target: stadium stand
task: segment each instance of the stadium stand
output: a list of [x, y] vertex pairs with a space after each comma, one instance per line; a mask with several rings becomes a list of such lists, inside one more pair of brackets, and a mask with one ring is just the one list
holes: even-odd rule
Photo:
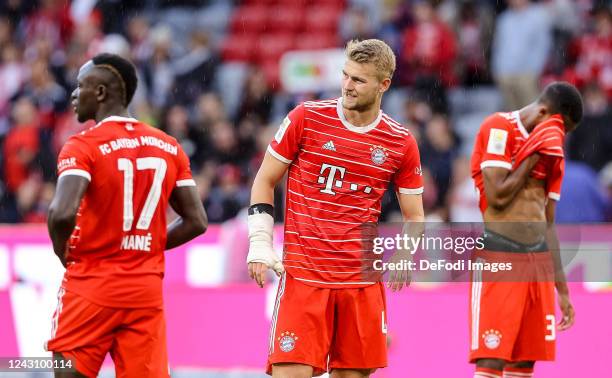
[[[453, 211], [455, 198], [462, 198], [461, 207], [473, 200], [464, 174], [476, 130], [486, 114], [506, 108], [508, 87], [494, 70], [512, 70], [506, 66], [493, 66], [497, 58], [513, 59], [513, 50], [502, 51], [499, 46], [507, 21], [524, 11], [548, 15], [539, 28], [550, 41], [548, 51], [541, 51], [543, 63], [533, 62], [533, 55], [524, 56], [525, 64], [535, 68], [535, 84], [540, 87], [553, 80], [563, 79], [577, 83], [585, 93], [585, 120], [579, 131], [567, 141], [569, 158], [585, 163], [580, 169], [594, 178], [612, 158], [612, 146], [610, 74], [612, 70], [612, 15], [609, 2], [584, 0], [573, 2], [549, 0], [527, 3], [525, 10], [488, 0], [450, 1], [424, 1], [250, 0], [229, 2], [216, 0], [164, 1], [131, 1], [114, 8], [103, 2], [92, 8], [88, 1], [1, 2], [0, 8], [0, 164], [0, 223], [43, 222], [53, 192], [55, 155], [68, 136], [90, 125], [77, 125], [68, 105], [79, 65], [101, 50], [123, 53], [138, 65], [140, 84], [132, 109], [134, 115], [174, 134], [189, 153], [201, 190], [202, 202], [216, 210], [210, 212], [212, 222], [223, 222], [235, 217], [248, 202], [248, 191], [265, 144], [261, 135], [269, 136], [290, 107], [304, 99], [339, 95], [335, 93], [305, 93], [298, 96], [285, 93], [279, 80], [279, 59], [286, 51], [341, 47], [350, 38], [380, 37], [396, 49], [398, 69], [392, 90], [385, 96], [384, 110], [410, 128], [419, 140], [429, 187], [425, 202], [428, 219], [461, 220]], [[383, 202], [384, 219], [395, 219], [399, 213], [390, 197]], [[451, 143], [439, 151], [438, 134], [431, 129], [445, 132]], [[609, 208], [609, 191], [602, 189], [596, 195]], [[563, 221], [580, 221], [571, 215], [561, 214]], [[436, 49], [443, 42], [447, 50]]]

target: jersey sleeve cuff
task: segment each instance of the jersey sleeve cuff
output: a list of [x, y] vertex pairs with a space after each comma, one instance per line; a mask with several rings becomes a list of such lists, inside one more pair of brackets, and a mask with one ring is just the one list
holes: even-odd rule
[[181, 187], [196, 186], [196, 184], [194, 180], [192, 179], [184, 179], [182, 180], [177, 180], [176, 183], [176, 187]]
[[549, 191], [548, 196], [549, 198], [553, 200], [558, 201], [560, 200], [560, 193], [550, 192]]
[[65, 176], [72, 175], [83, 177], [89, 181], [91, 181], [91, 177], [90, 173], [84, 170], [80, 169], [69, 169], [60, 173], [58, 177], [58, 179]]
[[416, 195], [421, 194], [424, 192], [424, 188], [423, 187], [415, 188], [401, 188], [401, 186], [398, 190], [400, 194], [412, 195]]
[[490, 167], [495, 167], [502, 168], [510, 170], [512, 169], [512, 164], [508, 162], [504, 161], [496, 160], [486, 160], [488, 161], [484, 161], [480, 164], [480, 168], [482, 169]]
[[289, 164], [293, 161], [284, 157], [274, 150], [270, 144], [267, 149], [268, 152], [274, 157], [278, 160], [286, 164]]

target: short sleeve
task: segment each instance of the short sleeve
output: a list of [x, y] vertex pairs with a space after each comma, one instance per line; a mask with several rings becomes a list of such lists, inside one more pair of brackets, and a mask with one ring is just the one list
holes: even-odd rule
[[192, 173], [190, 167], [190, 162], [188, 157], [181, 146], [177, 142], [178, 148], [178, 158], [176, 185], [177, 187], [192, 186], [196, 186], [194, 179], [193, 181]]
[[558, 201], [560, 200], [562, 181], [564, 174], [565, 159], [561, 158], [555, 158], [552, 168], [547, 177], [546, 182], [546, 189], [548, 198]]
[[399, 169], [394, 176], [394, 181], [393, 181], [397, 191], [401, 194], [423, 194], [423, 179], [419, 152], [417, 144], [414, 138], [411, 135], [407, 142], [407, 149], [404, 155]]
[[72, 136], [64, 145], [59, 154], [57, 167], [58, 179], [64, 176], [71, 175], [81, 176], [91, 181], [94, 159], [94, 152], [89, 144], [79, 136]]
[[289, 113], [282, 122], [273, 139], [268, 148], [268, 152], [277, 159], [284, 163], [289, 164], [295, 159], [300, 146], [304, 120], [304, 108], [303, 104], [300, 104]]
[[483, 123], [479, 137], [481, 138], [482, 157], [480, 165], [480, 169], [491, 167], [496, 167], [512, 170], [512, 156], [511, 154], [512, 148], [511, 144], [512, 138], [510, 138], [512, 130], [511, 124], [506, 120], [499, 116], [493, 116], [486, 119]]

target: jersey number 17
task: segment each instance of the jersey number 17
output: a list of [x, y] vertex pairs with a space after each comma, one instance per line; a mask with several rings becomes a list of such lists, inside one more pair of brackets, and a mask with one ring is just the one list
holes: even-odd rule
[[[136, 225], [137, 230], [147, 230], [150, 225], [161, 195], [162, 189], [162, 185], [167, 169], [167, 164], [164, 159], [155, 157], [146, 157], [136, 159], [136, 171], [151, 169], [155, 171], [152, 184], [150, 186], [149, 192]], [[133, 226], [134, 216], [133, 201], [134, 179], [134, 166], [131, 160], [126, 158], [118, 158], [118, 169], [123, 172], [124, 177], [123, 204], [123, 231], [130, 231]]]

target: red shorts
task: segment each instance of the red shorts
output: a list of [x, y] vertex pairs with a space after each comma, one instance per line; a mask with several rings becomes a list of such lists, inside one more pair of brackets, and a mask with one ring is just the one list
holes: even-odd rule
[[108, 351], [114, 361], [117, 378], [140, 377], [169, 377], [166, 344], [165, 320], [162, 308], [142, 308], [124, 309], [99, 306], [78, 295], [60, 288], [58, 296], [58, 305], [53, 318], [51, 339], [46, 343], [46, 350], [60, 353], [66, 358], [74, 360], [78, 372], [88, 377], [96, 377]]
[[295, 279], [288, 274], [284, 274], [280, 282], [270, 331], [270, 350], [266, 373], [271, 374], [273, 363], [297, 363], [313, 366], [315, 377], [335, 368], [370, 369], [381, 368], [387, 365], [386, 312], [384, 285], [380, 283], [361, 288], [353, 288], [329, 289], [310, 286]]
[[484, 251], [477, 254], [476, 262], [512, 262], [512, 271], [503, 273], [486, 271], [471, 271], [470, 296], [470, 363], [486, 357], [511, 361], [554, 361], [555, 353], [556, 323], [555, 318], [555, 288], [550, 273], [550, 254], [546, 252], [530, 253], [509, 253]]

